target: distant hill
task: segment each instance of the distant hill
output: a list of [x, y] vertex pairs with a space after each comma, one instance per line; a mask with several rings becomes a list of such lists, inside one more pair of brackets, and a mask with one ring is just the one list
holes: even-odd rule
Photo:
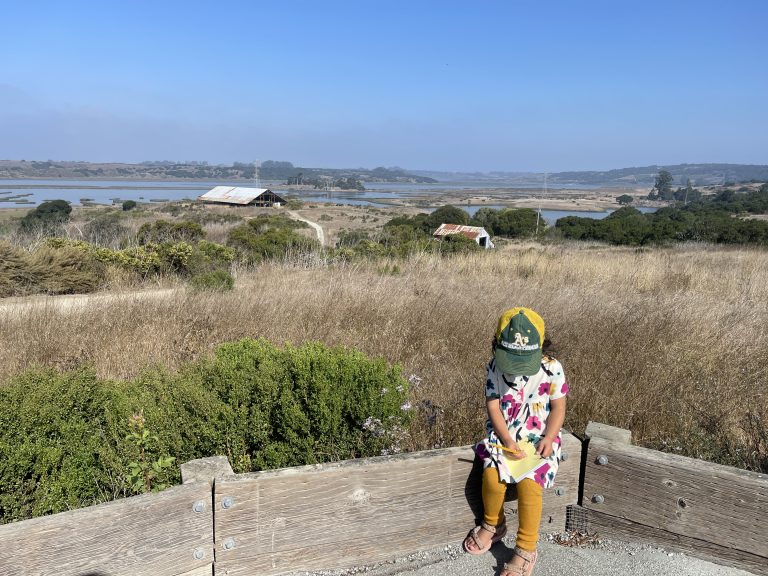
[[[67, 161], [22, 161], [0, 160], [0, 178], [134, 179], [139, 180], [206, 180], [221, 181], [254, 180], [257, 176], [254, 164], [235, 162], [231, 165], [210, 165], [205, 162], [182, 162], [154, 161], [138, 164], [77, 162]], [[659, 171], [663, 169], [673, 173], [675, 186], [684, 186], [689, 178], [694, 186], [750, 182], [768, 182], [768, 165], [705, 163], [699, 164], [657, 165], [624, 168], [602, 171], [577, 171], [548, 173], [549, 185], [582, 185], [612, 187], [651, 187]], [[259, 180], [287, 182], [298, 177], [300, 181], [329, 179], [333, 181], [351, 178], [362, 182], [425, 183], [448, 182], [487, 182], [539, 186], [543, 179], [542, 173], [524, 172], [443, 172], [403, 169], [398, 167], [352, 168], [347, 169], [300, 167], [289, 162], [269, 160], [261, 163], [258, 173]]]
[[433, 178], [408, 172], [398, 167], [387, 168], [379, 167], [372, 169], [359, 168], [351, 169], [311, 168], [294, 166], [291, 162], [281, 161], [264, 161], [259, 168], [259, 178], [266, 180], [275, 180], [286, 181], [290, 178], [295, 178], [300, 174], [303, 179], [308, 180], [326, 178], [337, 180], [347, 178], [353, 178], [365, 182], [399, 182], [422, 183], [433, 183], [438, 181]]
[[693, 185], [701, 186], [705, 185], [734, 183], [755, 181], [760, 182], [768, 181], [768, 165], [726, 164], [705, 163], [700, 164], [656, 165], [617, 169], [606, 171], [580, 171], [555, 173], [548, 176], [552, 183], [574, 183], [598, 185], [653, 185], [655, 177], [660, 170], [667, 170], [675, 177], [675, 184], [685, 185], [689, 178]]
[[418, 183], [437, 182], [431, 178], [409, 173], [399, 167], [389, 168], [379, 167], [372, 169], [361, 168], [351, 169], [315, 168], [298, 167], [287, 161], [266, 161], [261, 164], [257, 173], [254, 163], [235, 162], [231, 165], [210, 165], [205, 162], [187, 162], [151, 161], [138, 164], [75, 162], [69, 161], [22, 161], [0, 160], [0, 178], [27, 178], [112, 179], [161, 180], [165, 179], [182, 180], [186, 179], [225, 181], [253, 179], [286, 181], [301, 175], [303, 179], [327, 178], [334, 180], [350, 178], [364, 182], [414, 182]]
[[[748, 182], [768, 182], [768, 165], [702, 163], [698, 164], [656, 165], [616, 169], [605, 171], [577, 171], [548, 173], [548, 182], [555, 186], [559, 184], [579, 185], [632, 187], [639, 186], [653, 186], [655, 177], [661, 169], [667, 170], [672, 173], [675, 179], [674, 184], [684, 186], [689, 178], [695, 186]], [[536, 183], [540, 184], [543, 180], [543, 174], [528, 172], [493, 172], [481, 173], [477, 172], [467, 173], [420, 171], [413, 171], [413, 173], [431, 177], [441, 181], [472, 181]]]

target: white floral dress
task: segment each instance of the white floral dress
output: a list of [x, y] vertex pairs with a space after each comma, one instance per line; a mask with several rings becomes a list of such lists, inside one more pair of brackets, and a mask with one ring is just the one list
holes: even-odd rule
[[[569, 389], [561, 363], [550, 357], [544, 356], [538, 373], [531, 376], [511, 376], [497, 371], [493, 359], [488, 366], [486, 388], [486, 399], [499, 399], [502, 413], [512, 436], [516, 442], [524, 439], [536, 444], [545, 435], [547, 419], [551, 410], [551, 400], [565, 397]], [[483, 459], [485, 468], [493, 466], [498, 469], [500, 480], [506, 483], [513, 483], [502, 458], [500, 449], [491, 445], [501, 443], [489, 418], [486, 423], [486, 438], [475, 446], [475, 453]], [[561, 435], [559, 432], [553, 443], [553, 453], [525, 477], [534, 480], [544, 488], [553, 487], [561, 456]]]

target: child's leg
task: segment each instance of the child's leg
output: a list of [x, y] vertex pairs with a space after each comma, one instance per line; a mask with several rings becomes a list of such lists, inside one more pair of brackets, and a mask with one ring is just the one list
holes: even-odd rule
[[482, 525], [474, 527], [465, 539], [463, 545], [465, 550], [471, 554], [479, 554], [487, 551], [493, 543], [501, 539], [506, 533], [506, 526], [500, 530], [495, 529], [504, 522], [503, 506], [506, 492], [506, 485], [499, 480], [498, 470], [494, 467], [490, 467], [483, 470], [482, 489], [482, 496], [484, 508], [484, 516]]
[[500, 481], [498, 471], [495, 467], [488, 467], [483, 470], [482, 495], [484, 510], [484, 522], [493, 526], [497, 526], [504, 521], [503, 507], [506, 491], [506, 484]]
[[526, 478], [517, 484], [519, 526], [517, 535], [516, 546], [526, 551], [532, 552], [536, 551], [542, 512], [543, 492], [543, 488], [532, 479]]

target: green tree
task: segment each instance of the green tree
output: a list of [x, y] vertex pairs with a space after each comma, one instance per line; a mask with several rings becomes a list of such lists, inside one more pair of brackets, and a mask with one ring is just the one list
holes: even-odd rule
[[25, 232], [30, 233], [39, 231], [45, 234], [54, 234], [60, 225], [68, 221], [72, 209], [69, 203], [64, 200], [54, 200], [44, 202], [26, 214], [21, 221], [21, 230]]
[[127, 200], [122, 203], [122, 210], [125, 211], [129, 211], [135, 208], [136, 208], [137, 204], [135, 201], [131, 200]]
[[425, 231], [431, 234], [443, 223], [452, 224], [467, 225], [470, 219], [467, 212], [459, 208], [449, 205], [437, 209], [428, 216], [424, 221]]
[[617, 202], [621, 205], [624, 206], [628, 205], [632, 203], [634, 199], [633, 197], [627, 194], [624, 194], [616, 198]]
[[660, 170], [655, 179], [655, 183], [649, 198], [654, 195], [653, 199], [660, 198], [668, 201], [673, 199], [673, 194], [672, 185], [674, 178], [670, 172], [666, 170]]
[[516, 238], [534, 235], [536, 231], [543, 232], [546, 228], [546, 222], [538, 214], [536, 210], [529, 208], [521, 208], [519, 209], [508, 209], [502, 210], [499, 214], [495, 229], [491, 233], [497, 235], [510, 238]]

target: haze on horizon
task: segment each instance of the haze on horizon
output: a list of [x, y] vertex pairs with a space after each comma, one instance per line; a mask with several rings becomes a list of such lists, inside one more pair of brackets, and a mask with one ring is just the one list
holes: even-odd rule
[[768, 129], [768, 49], [763, 36], [768, 4], [760, 0], [660, 2], [518, 2], [491, 0], [481, 3], [442, 1], [368, 3], [348, 1], [216, 2], [135, 2], [123, 5], [77, 1], [4, 4], [0, 54], [0, 158], [138, 162], [146, 160], [206, 160], [212, 163], [285, 159], [302, 166], [348, 167], [401, 166], [406, 168], [457, 171], [539, 171], [588, 170], [690, 162], [768, 163], [765, 140]]

